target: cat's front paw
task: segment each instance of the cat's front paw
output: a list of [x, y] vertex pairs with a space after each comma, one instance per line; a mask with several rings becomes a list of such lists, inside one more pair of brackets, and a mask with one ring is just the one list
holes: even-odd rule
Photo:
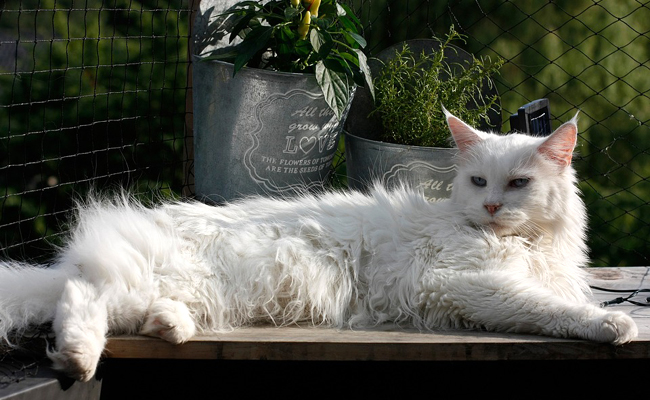
[[622, 312], [616, 311], [612, 312], [607, 312], [595, 320], [592, 326], [592, 330], [590, 339], [601, 342], [611, 343], [617, 345], [626, 343], [637, 337], [638, 333], [638, 329], [636, 324], [631, 317]]
[[196, 329], [195, 325], [185, 304], [169, 299], [158, 299], [150, 306], [144, 323], [141, 328], [139, 333], [143, 335], [158, 337], [174, 344], [180, 344], [185, 342], [195, 335]]

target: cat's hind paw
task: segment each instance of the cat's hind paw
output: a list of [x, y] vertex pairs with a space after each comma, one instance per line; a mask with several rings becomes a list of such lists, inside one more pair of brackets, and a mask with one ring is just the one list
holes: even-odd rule
[[636, 324], [633, 319], [623, 312], [617, 311], [606, 313], [595, 321], [595, 330], [593, 340], [620, 345], [629, 342], [638, 336], [638, 329]]
[[174, 344], [180, 344], [185, 342], [195, 335], [196, 331], [196, 327], [191, 317], [188, 309], [186, 305], [180, 302], [163, 298], [155, 301], [149, 308], [144, 323], [139, 332], [141, 334], [160, 338]]
[[57, 313], [53, 323], [53, 328], [56, 338], [54, 349], [47, 349], [47, 355], [52, 360], [54, 369], [59, 370], [80, 381], [89, 381], [94, 374], [106, 343], [107, 321], [107, 314], [105, 300], [97, 298], [95, 288], [90, 284], [80, 280], [72, 280], [67, 283], [63, 294], [57, 306]]

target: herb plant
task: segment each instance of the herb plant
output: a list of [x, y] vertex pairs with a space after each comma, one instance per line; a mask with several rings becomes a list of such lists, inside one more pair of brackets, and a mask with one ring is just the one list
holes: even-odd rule
[[362, 50], [366, 45], [365, 39], [360, 35], [361, 23], [348, 6], [335, 0], [273, 0], [263, 4], [258, 1], [243, 1], [228, 9], [223, 15], [228, 16], [229, 23], [222, 26], [232, 26], [229, 38], [231, 42], [238, 37], [242, 39], [231, 51], [206, 57], [205, 59], [217, 59], [233, 62], [235, 75], [242, 67], [266, 68], [285, 72], [314, 73], [328, 104], [339, 118], [348, 104], [354, 85], [364, 86], [368, 85], [372, 93], [372, 81], [366, 57]]
[[374, 79], [375, 97], [375, 108], [370, 114], [380, 116], [384, 130], [381, 140], [389, 142], [410, 145], [437, 147], [450, 147], [446, 118], [442, 110], [443, 106], [452, 113], [471, 125], [475, 125], [482, 121], [489, 123], [488, 110], [498, 108], [498, 95], [489, 96], [485, 94], [485, 90], [494, 84], [489, 77], [498, 71], [505, 61], [500, 58], [493, 62], [487, 57], [480, 58], [472, 57], [471, 62], [451, 64], [445, 57], [445, 49], [457, 50], [449, 42], [465, 38], [452, 27], [444, 40], [440, 40], [440, 47], [434, 51], [417, 56], [406, 45], [384, 64], [381, 70]]

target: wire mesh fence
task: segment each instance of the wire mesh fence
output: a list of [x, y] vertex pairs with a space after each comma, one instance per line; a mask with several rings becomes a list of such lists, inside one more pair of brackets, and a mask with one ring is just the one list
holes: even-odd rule
[[[187, 166], [191, 164], [191, 89], [189, 49], [192, 15], [199, 1], [123, 1], [25, 0], [1, 3], [0, 18], [0, 190], [0, 246], [5, 257], [45, 260], [63, 232], [75, 198], [95, 189], [125, 186], [143, 194], [192, 195]], [[650, 58], [650, 8], [647, 1], [578, 0], [518, 2], [504, 1], [350, 0], [363, 22], [371, 54], [405, 39], [443, 36], [452, 24], [467, 37], [465, 43], [455, 43], [476, 55], [505, 58], [506, 63], [496, 80], [501, 98], [504, 132], [509, 131], [508, 116], [525, 103], [540, 98], [549, 98], [554, 127], [580, 111], [580, 139], [576, 164], [590, 217], [589, 240], [595, 265], [647, 265], [650, 231], [648, 127], [650, 81], [646, 77]]]
[[183, 180], [183, 171], [186, 106], [189, 32], [191, 8], [183, 1], [102, 2], [56, 1], [3, 2], [0, 18], [0, 185], [4, 192], [0, 196], [0, 238], [6, 255], [22, 258], [47, 257], [47, 242], [57, 242], [57, 235], [64, 230], [67, 213], [76, 194], [83, 194], [91, 188], [122, 185], [140, 190], [180, 191]]

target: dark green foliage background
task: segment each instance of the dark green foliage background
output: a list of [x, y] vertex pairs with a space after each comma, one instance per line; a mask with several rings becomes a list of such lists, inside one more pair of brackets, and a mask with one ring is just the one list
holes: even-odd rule
[[183, 180], [183, 150], [188, 61], [187, 55], [190, 13], [183, 1], [118, 1], [26, 0], [19, 2], [5, 2], [0, 15], [0, 32], [3, 41], [13, 41], [13, 63], [5, 63], [0, 71], [0, 189], [0, 242], [6, 247], [5, 255], [18, 258], [45, 258], [50, 249], [42, 238], [57, 244], [74, 197], [81, 197], [91, 188], [103, 190], [109, 187], [126, 186], [139, 191], [180, 192]]
[[[93, 187], [102, 190], [117, 186], [128, 186], [147, 197], [155, 195], [179, 195], [191, 188], [184, 169], [191, 158], [185, 122], [192, 112], [187, 108], [190, 24], [193, 1], [126, 1], [22, 0], [0, 4], [0, 190], [0, 240], [5, 257], [45, 259], [51, 252], [48, 242], [58, 243], [75, 196], [82, 196]], [[350, 0], [365, 25], [365, 36], [373, 53], [404, 39], [445, 35], [451, 24], [468, 37], [464, 49], [479, 55], [503, 58], [507, 61], [496, 80], [501, 96], [504, 121], [503, 132], [510, 130], [506, 118], [521, 105], [544, 96], [550, 99], [554, 127], [571, 118], [579, 110], [581, 135], [575, 163], [590, 215], [589, 241], [595, 265], [648, 265], [650, 229], [650, 192], [649, 121], [650, 7], [647, 2], [609, 0], [508, 1]]]

